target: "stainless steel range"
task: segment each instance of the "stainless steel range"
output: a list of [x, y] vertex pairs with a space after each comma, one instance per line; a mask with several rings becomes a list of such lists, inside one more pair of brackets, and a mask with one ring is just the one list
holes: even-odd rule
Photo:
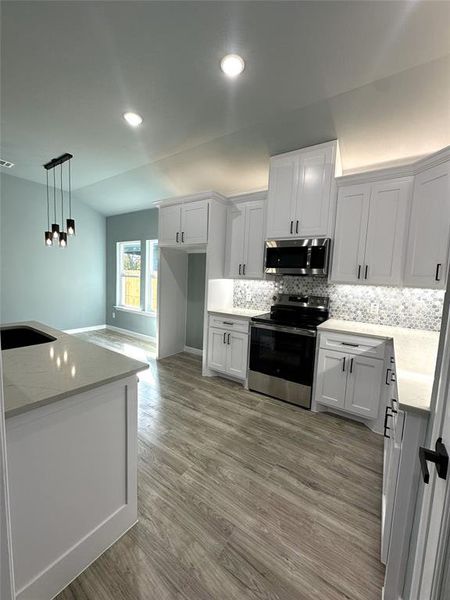
[[311, 392], [314, 370], [317, 326], [328, 319], [329, 298], [325, 297], [281, 294], [273, 298], [275, 302], [269, 313], [252, 318], [251, 323], [250, 362], [248, 379], [249, 389], [302, 406], [309, 409], [311, 404]]

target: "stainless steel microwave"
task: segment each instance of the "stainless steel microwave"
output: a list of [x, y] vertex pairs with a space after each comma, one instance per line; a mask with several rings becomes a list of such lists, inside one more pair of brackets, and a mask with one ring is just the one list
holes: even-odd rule
[[330, 238], [310, 238], [306, 239], [286, 240], [270, 240], [266, 241], [265, 254], [265, 272], [269, 274], [316, 276], [324, 277], [328, 275], [331, 242]]

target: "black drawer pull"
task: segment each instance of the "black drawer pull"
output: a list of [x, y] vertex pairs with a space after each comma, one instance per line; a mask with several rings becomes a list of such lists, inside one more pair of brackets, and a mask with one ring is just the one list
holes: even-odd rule
[[231, 326], [235, 324], [232, 322], [227, 321], [223, 321], [222, 323], [227, 325], [231, 325]]
[[448, 469], [448, 454], [445, 446], [442, 442], [442, 438], [438, 438], [435, 445], [435, 451], [430, 450], [422, 447], [419, 448], [419, 457], [424, 483], [429, 484], [429, 472], [427, 462], [428, 461], [435, 463], [439, 478], [446, 480]]
[[350, 343], [346, 342], [341, 342], [341, 346], [342, 345], [353, 347], [359, 347], [359, 344]]

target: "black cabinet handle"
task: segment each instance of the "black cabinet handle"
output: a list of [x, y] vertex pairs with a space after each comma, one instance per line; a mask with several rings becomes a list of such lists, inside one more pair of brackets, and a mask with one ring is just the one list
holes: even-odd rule
[[368, 272], [368, 265], [366, 265], [365, 268], [365, 277], [364, 275], [365, 280], [367, 280]]
[[245, 272], [246, 264], [243, 264], [243, 274], [245, 277]]
[[353, 347], [359, 347], [359, 344], [350, 343], [346, 342], [341, 342], [341, 346], [342, 345]]
[[227, 344], [230, 345], [230, 338], [231, 334], [229, 333], [228, 332], [228, 337]]
[[361, 273], [361, 265], [358, 265], [358, 273], [357, 278], [360, 279]]
[[390, 374], [392, 371], [389, 367], [386, 371], [386, 376], [385, 381], [386, 385], [390, 385]]
[[436, 266], [435, 280], [439, 282], [440, 280], [440, 269], [442, 264], [440, 263], [439, 262]]
[[184, 242], [184, 230], [181, 235], [181, 240], [183, 244]]
[[225, 332], [224, 331], [223, 338], [223, 342], [225, 345], [226, 341], [226, 337], [227, 333]]
[[292, 235], [293, 231], [293, 222], [291, 219], [290, 226], [290, 232]]
[[387, 426], [387, 421], [389, 417], [392, 417], [392, 414], [389, 414], [389, 408], [390, 407], [386, 406], [384, 424], [384, 437], [390, 439], [390, 437], [391, 436], [387, 435], [387, 431], [390, 431], [390, 427]]
[[223, 321], [223, 324], [229, 325], [233, 326], [234, 324], [233, 322], [225, 321]]
[[342, 371], [345, 372], [346, 358], [347, 357], [343, 357], [343, 362]]
[[419, 457], [423, 479], [427, 485], [429, 482], [429, 473], [427, 461], [435, 463], [437, 472], [440, 479], [447, 479], [448, 465], [448, 454], [445, 445], [442, 441], [442, 438], [438, 438], [435, 445], [435, 451], [430, 450], [422, 447], [419, 448]]
[[297, 219], [296, 224], [296, 234], [298, 234], [299, 226], [299, 222]]
[[353, 362], [354, 360], [352, 356], [350, 363], [350, 373], [354, 372], [353, 371]]
[[177, 232], [176, 235], [176, 243], [180, 242], [179, 241], [179, 232]]
[[239, 264], [239, 275], [241, 275], [241, 264]]

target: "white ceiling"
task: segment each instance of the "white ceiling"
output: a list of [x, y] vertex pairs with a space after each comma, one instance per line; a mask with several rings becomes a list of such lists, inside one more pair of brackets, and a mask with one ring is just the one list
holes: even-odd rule
[[[171, 2], [97, 1], [37, 2], [2, 2], [1, 158], [17, 163], [11, 174], [43, 183], [42, 163], [66, 151], [74, 153], [73, 172], [77, 196], [107, 215], [145, 208], [161, 197], [213, 189], [227, 195], [266, 187], [269, 155], [336, 138], [340, 141], [344, 171], [420, 156], [450, 144], [450, 2], [417, 1], [283, 2]], [[246, 58], [246, 69], [238, 80], [225, 79], [218, 67], [221, 56], [234, 51]], [[132, 130], [120, 117], [128, 109], [143, 114], [144, 125]]]

